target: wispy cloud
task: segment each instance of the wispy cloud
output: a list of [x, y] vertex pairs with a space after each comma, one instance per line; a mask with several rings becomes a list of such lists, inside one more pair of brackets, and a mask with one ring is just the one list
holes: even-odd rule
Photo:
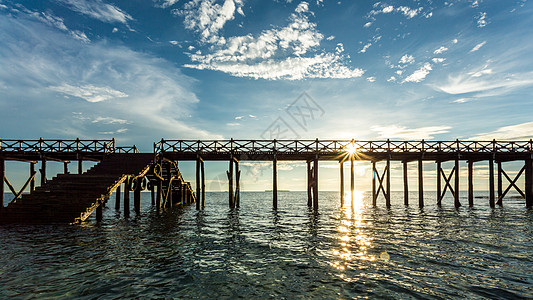
[[90, 85], [74, 86], [65, 83], [60, 86], [50, 86], [49, 89], [68, 95], [84, 99], [89, 102], [99, 102], [115, 98], [127, 97], [128, 95], [122, 92], [118, 91], [106, 86], [99, 87], [99, 86]]
[[386, 139], [400, 139], [405, 140], [412, 139], [416, 140], [427, 139], [433, 139], [435, 135], [441, 134], [449, 132], [450, 126], [434, 126], [415, 128], [408, 128], [404, 126], [392, 125], [388, 126], [374, 126], [370, 128], [379, 134], [379, 138]]
[[130, 15], [114, 5], [105, 3], [101, 0], [56, 0], [62, 3], [67, 4], [68, 7], [77, 12], [95, 19], [108, 23], [125, 23], [134, 19]]
[[533, 122], [525, 122], [527, 123], [515, 124], [517, 125], [506, 126], [499, 128], [494, 131], [486, 133], [478, 134], [471, 139], [480, 140], [494, 140], [492, 139], [501, 140], [530, 140], [533, 136]]
[[484, 41], [480, 43], [473, 47], [469, 52], [473, 52], [477, 51], [486, 44], [486, 41]]

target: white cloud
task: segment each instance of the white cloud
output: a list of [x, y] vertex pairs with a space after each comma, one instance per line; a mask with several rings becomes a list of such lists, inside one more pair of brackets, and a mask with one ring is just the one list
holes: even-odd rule
[[473, 52], [477, 51], [486, 44], [486, 41], [484, 41], [478, 44], [469, 51], [469, 52]]
[[435, 63], [442, 63], [447, 59], [443, 58], [432, 58], [432, 61]]
[[177, 45], [180, 43], [178, 41], [172, 40], [168, 42], [173, 45]]
[[115, 98], [121, 98], [129, 96], [124, 93], [105, 86], [103, 87], [98, 87], [93, 85], [73, 86], [66, 83], [60, 86], [50, 86], [49, 89], [68, 95], [84, 99], [89, 102], [99, 102]]
[[483, 12], [478, 16], [477, 21], [478, 27], [481, 28], [485, 27], [488, 23], [486, 19], [487, 14], [485, 13], [487, 12]]
[[389, 13], [393, 12], [394, 8], [393, 6], [387, 6], [382, 9], [382, 13]]
[[235, 122], [230, 122], [225, 124], [228, 126], [239, 126], [242, 124]]
[[96, 123], [113, 124], [128, 124], [131, 123], [127, 121], [122, 119], [110, 117], [96, 117], [92, 122], [92, 123]]
[[441, 54], [447, 51], [448, 49], [447, 47], [441, 46], [441, 47], [435, 50], [434, 53], [435, 54]]
[[372, 46], [372, 43], [367, 43], [367, 44], [363, 46], [363, 48], [358, 52], [361, 53], [365, 53], [370, 46]]
[[367, 77], [367, 81], [371, 82], [375, 82], [376, 81], [376, 77], [372, 76], [371, 77]]
[[456, 39], [452, 40], [453, 45], [454, 44], [457, 44], [458, 43], [458, 39]]
[[158, 0], [160, 1], [156, 1], [156, 7], [166, 8], [170, 7], [179, 2], [179, 0]]
[[[501, 77], [498, 73], [494, 73], [492, 69], [484, 69], [480, 70], [475, 70], [464, 74], [452, 75], [448, 77], [448, 83], [434, 87], [440, 90], [453, 95], [469, 93], [481, 93], [477, 96], [500, 95], [515, 89], [533, 85], [533, 72], [517, 74], [511, 76]], [[483, 76], [485, 75], [494, 75], [492, 76]]]
[[408, 7], [404, 6], [401, 6], [396, 9], [396, 10], [401, 12], [409, 19], [410, 19], [416, 16], [422, 9], [421, 7], [417, 9], [412, 9]]
[[386, 81], [391, 82], [395, 82], [397, 80], [395, 76], [392, 76]]
[[131, 16], [116, 6], [102, 2], [102, 0], [94, 0], [90, 1], [86, 0], [57, 0], [66, 4], [73, 10], [77, 12], [99, 20], [103, 22], [110, 23], [123, 23], [125, 24], [129, 21], [134, 20]]
[[372, 22], [368, 22], [366, 23], [365, 23], [363, 27], [366, 28], [370, 27], [372, 24]]
[[[193, 30], [199, 33], [204, 42], [215, 43], [224, 43], [224, 39], [221, 39], [218, 34], [227, 22], [234, 19], [236, 11], [242, 12], [243, 0], [224, 0], [223, 4], [216, 3], [216, 0], [192, 0], [185, 4], [183, 9], [177, 12], [184, 17], [184, 23], [186, 28]], [[297, 9], [300, 10], [305, 10], [299, 5]]]
[[251, 77], [257, 79], [282, 79], [297, 80], [307, 78], [350, 78], [363, 76], [364, 70], [346, 67], [347, 59], [343, 54], [343, 45], [339, 43], [336, 48], [334, 53], [323, 52], [317, 54], [317, 49], [324, 37], [316, 28], [316, 24], [309, 21], [309, 12], [307, 2], [301, 2], [290, 17], [288, 26], [265, 30], [257, 36], [250, 35], [229, 37], [226, 41], [225, 37], [213, 37], [213, 39], [224, 42], [213, 45], [206, 54], [198, 53], [188, 55], [195, 64], [186, 64], [185, 67], [221, 71], [239, 77]]
[[527, 122], [523, 123], [499, 128], [496, 130], [491, 132], [479, 134], [473, 137], [472, 139], [477, 140], [482, 140], [489, 141], [494, 139], [499, 140], [521, 140], [526, 141], [530, 140], [533, 136], [533, 122]]
[[414, 63], [415, 60], [413, 56], [411, 55], [406, 54], [404, 55], [403, 55], [399, 61], [400, 64], [410, 64]]
[[403, 82], [419, 82], [423, 81], [432, 69], [431, 64], [426, 62], [422, 67], [414, 72], [406, 78], [405, 78]]
[[449, 132], [450, 126], [434, 126], [415, 128], [408, 128], [404, 126], [392, 125], [388, 126], [374, 126], [370, 129], [378, 133], [380, 139], [398, 139], [407, 140], [411, 139], [415, 140], [428, 139], [433, 139], [434, 135], [441, 134]]
[[326, 40], [330, 41], [334, 39], [336, 37], [332, 35], [332, 36], [327, 37]]

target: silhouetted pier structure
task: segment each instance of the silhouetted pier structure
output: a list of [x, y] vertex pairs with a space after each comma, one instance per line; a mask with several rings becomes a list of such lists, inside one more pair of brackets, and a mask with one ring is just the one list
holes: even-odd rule
[[[441, 205], [442, 200], [448, 190], [453, 195], [455, 208], [461, 206], [459, 194], [459, 166], [461, 161], [466, 161], [468, 165], [468, 206], [474, 206], [473, 171], [474, 163], [488, 162], [489, 174], [489, 206], [503, 205], [503, 200], [510, 189], [514, 188], [523, 196], [527, 207], [533, 206], [533, 141], [423, 141], [389, 141], [325, 140], [162, 140], [154, 144], [154, 152], [174, 161], [195, 160], [197, 165], [196, 170], [197, 195], [202, 194], [201, 201], [197, 202], [197, 209], [202, 208], [205, 202], [204, 161], [228, 161], [228, 188], [230, 208], [239, 207], [240, 200], [239, 189], [240, 172], [238, 166], [240, 161], [271, 161], [273, 165], [273, 207], [277, 209], [277, 161], [305, 161], [307, 165], [308, 206], [318, 209], [318, 179], [319, 161], [338, 161], [340, 165], [340, 191], [341, 205], [344, 205], [344, 162], [350, 162], [350, 187], [353, 203], [354, 180], [354, 161], [371, 161], [373, 173], [372, 184], [372, 192], [373, 206], [377, 205], [378, 195], [383, 194], [386, 206], [391, 207], [391, 161], [401, 162], [403, 167], [404, 204], [409, 205], [408, 188], [408, 162], [418, 162], [418, 206], [424, 207], [424, 178], [423, 162], [427, 161], [436, 162], [437, 180], [437, 205]], [[509, 177], [502, 167], [502, 162], [521, 161], [525, 164], [514, 178]], [[454, 166], [448, 175], [442, 167], [442, 162], [454, 162]], [[523, 190], [515, 184], [523, 173], [525, 177], [525, 186]], [[498, 193], [495, 197], [494, 169], [497, 163]], [[503, 176], [510, 183], [503, 191]], [[378, 166], [378, 162], [384, 162], [383, 168]]]
[[[474, 206], [473, 181], [473, 163], [488, 162], [489, 176], [489, 206], [503, 205], [504, 196], [513, 188], [524, 197], [526, 207], [533, 207], [533, 141], [389, 141], [321, 140], [162, 140], [154, 144], [154, 153], [139, 153], [136, 147], [117, 147], [114, 140], [0, 140], [0, 176], [14, 195], [14, 199], [6, 207], [0, 206], [0, 223], [41, 223], [62, 222], [71, 223], [84, 221], [95, 210], [97, 220], [102, 219], [102, 208], [116, 189], [115, 208], [121, 209], [121, 186], [124, 186], [123, 202], [124, 216], [130, 216], [130, 191], [133, 191], [134, 211], [140, 213], [140, 194], [142, 190], [150, 189], [152, 204], [159, 208], [196, 202], [197, 210], [205, 207], [205, 161], [228, 161], [228, 202], [230, 208], [240, 207], [240, 161], [271, 161], [273, 165], [273, 208], [278, 209], [277, 161], [305, 161], [307, 165], [308, 206], [317, 209], [319, 205], [318, 192], [319, 161], [338, 161], [340, 166], [340, 200], [344, 206], [344, 163], [350, 163], [350, 186], [352, 201], [355, 181], [354, 161], [369, 161], [372, 165], [372, 202], [375, 207], [379, 195], [384, 195], [386, 207], [391, 207], [391, 161], [403, 163], [404, 204], [409, 205], [408, 188], [408, 162], [418, 162], [418, 206], [424, 207], [423, 187], [424, 179], [423, 161], [436, 162], [437, 182], [437, 205], [441, 205], [444, 196], [449, 190], [454, 198], [454, 207], [460, 207], [459, 187], [460, 161], [466, 161], [468, 165], [468, 206]], [[28, 179], [18, 192], [5, 175], [5, 161], [21, 161], [30, 163]], [[178, 167], [179, 161], [196, 161], [196, 195], [189, 182], [185, 181]], [[64, 163], [64, 172], [47, 181], [46, 168], [48, 161]], [[513, 179], [503, 169], [502, 162], [520, 161], [525, 164]], [[98, 161], [95, 166], [81, 174], [83, 161]], [[78, 161], [78, 174], [69, 174], [68, 167], [71, 161]], [[35, 188], [36, 162], [40, 162], [40, 187]], [[455, 164], [449, 174], [442, 167], [442, 163], [450, 161]], [[521, 176], [526, 177], [523, 191], [516, 183]], [[0, 190], [1, 199], [4, 204], [4, 184]], [[495, 164], [497, 168], [497, 186], [495, 182]], [[30, 194], [22, 194], [29, 185]], [[504, 177], [509, 183], [504, 190]]]
[[[177, 162], [168, 160], [151, 153], [139, 153], [136, 146], [126, 147], [117, 147], [114, 140], [48, 140], [40, 139], [38, 140], [0, 140], [0, 174], [2, 181], [0, 185], [0, 223], [72, 223], [85, 221], [94, 210], [98, 221], [102, 219], [102, 209], [114, 191], [117, 190], [115, 208], [120, 209], [121, 185], [124, 185], [123, 206], [125, 217], [130, 215], [130, 191], [133, 191], [134, 211], [140, 214], [140, 193], [147, 188], [151, 191], [152, 201], [155, 205], [155, 189], [158, 196], [158, 207], [195, 202], [195, 198], [189, 183], [185, 182], [178, 169]], [[5, 161], [22, 161], [30, 164], [29, 177], [18, 192], [9, 181], [5, 171]], [[64, 174], [60, 174], [48, 181], [46, 174], [48, 161], [64, 163]], [[14, 195], [14, 199], [4, 208], [4, 181]], [[40, 162], [40, 186], [35, 188], [35, 165]], [[68, 168], [70, 161], [78, 161], [78, 174], [70, 174]], [[99, 163], [83, 173], [83, 161], [94, 161]], [[22, 194], [29, 185], [30, 194]]]

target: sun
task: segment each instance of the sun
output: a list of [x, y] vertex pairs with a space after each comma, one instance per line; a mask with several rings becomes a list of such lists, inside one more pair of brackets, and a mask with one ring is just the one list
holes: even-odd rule
[[357, 147], [352, 143], [350, 144], [349, 144], [345, 146], [345, 150], [348, 154], [352, 155], [357, 151]]

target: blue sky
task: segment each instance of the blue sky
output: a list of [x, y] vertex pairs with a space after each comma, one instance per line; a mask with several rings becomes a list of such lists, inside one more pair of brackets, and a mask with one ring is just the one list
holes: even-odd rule
[[[375, 1], [192, 0], [114, 1], [94, 0], [14, 1], [0, 0], [0, 138], [116, 138], [120, 144], [136, 144], [145, 151], [152, 151], [152, 141], [161, 139], [278, 138], [433, 139], [530, 139], [533, 135], [532, 109], [533, 73], [533, 9], [531, 1]], [[294, 113], [304, 103], [312, 108], [305, 117]]]

